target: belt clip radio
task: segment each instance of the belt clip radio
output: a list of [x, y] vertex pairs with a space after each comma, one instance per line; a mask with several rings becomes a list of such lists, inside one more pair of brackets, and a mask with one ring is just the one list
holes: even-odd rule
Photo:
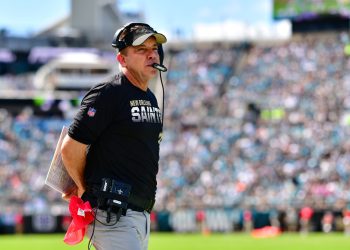
[[100, 196], [103, 200], [103, 206], [106, 207], [107, 214], [107, 218], [106, 220], [108, 224], [111, 218], [110, 217], [110, 213], [113, 212], [117, 214], [117, 221], [120, 219], [121, 215], [126, 213], [128, 202], [127, 202], [130, 195], [131, 185], [113, 179], [107, 178], [103, 178], [100, 190]]

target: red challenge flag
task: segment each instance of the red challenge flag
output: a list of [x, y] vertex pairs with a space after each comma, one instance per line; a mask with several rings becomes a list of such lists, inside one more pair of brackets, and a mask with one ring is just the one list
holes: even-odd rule
[[80, 198], [76, 196], [73, 196], [70, 201], [69, 206], [69, 210], [72, 217], [71, 223], [69, 226], [64, 238], [64, 242], [69, 245], [74, 245], [79, 243], [83, 240], [85, 233], [87, 225], [91, 223], [94, 219], [94, 213], [89, 202], [85, 202]]

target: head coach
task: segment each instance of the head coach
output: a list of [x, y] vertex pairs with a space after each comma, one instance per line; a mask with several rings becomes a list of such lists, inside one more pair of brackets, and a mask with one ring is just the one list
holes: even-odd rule
[[96, 249], [101, 250], [147, 250], [150, 230], [150, 213], [154, 205], [157, 186], [156, 176], [158, 172], [159, 152], [159, 145], [162, 137], [163, 121], [163, 114], [158, 105], [156, 97], [149, 88], [149, 81], [157, 75], [158, 71], [167, 71], [162, 64], [163, 56], [162, 44], [167, 41], [166, 37], [145, 23], [131, 23], [124, 26], [115, 33], [112, 44], [117, 51], [116, 58], [119, 64], [120, 73], [107, 80], [92, 87], [84, 97], [79, 110], [69, 128], [68, 134], [64, 139], [61, 149], [63, 162], [69, 174], [76, 184], [76, 188], [69, 193], [63, 195], [64, 199], [68, 200], [75, 195], [90, 203], [95, 210], [95, 221], [88, 226], [87, 235]]

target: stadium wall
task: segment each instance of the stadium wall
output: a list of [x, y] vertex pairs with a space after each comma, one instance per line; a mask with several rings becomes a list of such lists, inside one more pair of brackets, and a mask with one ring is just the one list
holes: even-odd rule
[[[197, 210], [191, 209], [181, 209], [174, 212], [164, 211], [152, 212], [151, 217], [152, 222], [151, 227], [151, 231], [168, 232], [193, 233], [200, 232], [217, 232], [224, 233], [248, 231], [255, 229], [262, 228], [266, 226], [274, 226], [278, 227], [283, 231], [290, 231], [290, 225], [287, 225], [285, 220], [286, 216], [285, 211], [280, 211], [276, 214], [271, 211], [252, 211], [251, 226], [250, 229], [244, 211], [239, 210], [218, 208], [218, 209]], [[0, 234], [12, 234], [19, 233], [30, 234], [37, 233], [41, 234], [50, 233], [65, 233], [71, 221], [71, 217], [67, 215], [37, 214], [21, 216], [23, 215], [4, 216], [0, 217]], [[315, 232], [323, 232], [323, 218], [327, 211], [318, 210], [314, 212], [309, 225], [309, 230]], [[342, 213], [338, 211], [332, 211], [334, 218], [331, 224], [331, 231], [344, 231]], [[300, 231], [301, 227], [299, 218], [295, 223], [295, 231]]]

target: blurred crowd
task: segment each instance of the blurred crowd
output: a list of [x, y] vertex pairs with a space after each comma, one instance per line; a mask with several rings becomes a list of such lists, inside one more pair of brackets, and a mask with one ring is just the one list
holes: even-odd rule
[[167, 84], [165, 112], [165, 135], [162, 143], [159, 181], [158, 204], [172, 210], [180, 206], [189, 207], [230, 207], [234, 206], [253, 207], [266, 206], [275, 208], [288, 207], [300, 208], [305, 204], [320, 209], [340, 209], [346, 207], [350, 201], [350, 184], [349, 180], [350, 168], [349, 116], [350, 60], [344, 53], [344, 46], [350, 41], [347, 33], [321, 35], [308, 35], [278, 44], [223, 48], [218, 45], [202, 50], [191, 49], [180, 51], [172, 57]]
[[[202, 47], [190, 46], [185, 49], [174, 50], [168, 55], [169, 71], [166, 75], [164, 137], [161, 145], [160, 168], [159, 172], [156, 211], [174, 211], [180, 208], [226, 208], [295, 211], [307, 205], [315, 209], [342, 211], [350, 204], [350, 143], [348, 139], [350, 132], [350, 59], [344, 53], [344, 46], [350, 42], [348, 33], [305, 35], [284, 42], [265, 44], [211, 44]], [[1, 196], [0, 205], [11, 211], [20, 210], [23, 214], [38, 213], [54, 207], [53, 213], [61, 214], [68, 205], [62, 201], [59, 193], [47, 187], [44, 183], [54, 150], [63, 125], [69, 125], [71, 120], [57, 117], [33, 117], [31, 108], [25, 108], [19, 115], [13, 116], [5, 109], [0, 109], [0, 188]], [[26, 89], [16, 77], [8, 77], [0, 83]]]
[[59, 135], [63, 126], [70, 122], [61, 118], [49, 117], [44, 118], [34, 116], [32, 108], [26, 107], [20, 114], [13, 116], [5, 109], [0, 109], [0, 188], [1, 196], [0, 205], [7, 210], [14, 213], [19, 212], [26, 214], [37, 213], [42, 213], [49, 210], [52, 204], [59, 203], [63, 203], [56, 191], [49, 188], [44, 184], [47, 172], [49, 168]]

